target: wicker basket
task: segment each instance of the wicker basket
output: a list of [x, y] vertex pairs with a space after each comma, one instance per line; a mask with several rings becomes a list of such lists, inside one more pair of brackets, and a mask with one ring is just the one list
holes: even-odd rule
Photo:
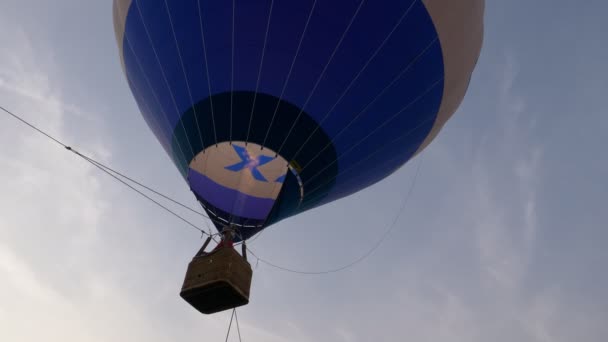
[[214, 313], [248, 304], [252, 275], [252, 270], [250, 264], [232, 248], [224, 248], [209, 254], [195, 257], [189, 264], [180, 295], [185, 300], [200, 312], [206, 314]]

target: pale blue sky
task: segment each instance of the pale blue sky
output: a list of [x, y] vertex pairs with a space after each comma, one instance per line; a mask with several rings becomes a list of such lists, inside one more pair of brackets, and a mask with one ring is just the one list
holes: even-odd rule
[[[262, 264], [255, 268], [251, 304], [238, 312], [245, 341], [605, 341], [608, 337], [608, 249], [608, 192], [607, 115], [604, 103], [608, 90], [607, 4], [603, 1], [492, 1], [486, 3], [484, 47], [465, 102], [432, 145], [397, 173], [371, 189], [273, 226], [251, 245], [262, 257], [287, 267], [309, 270], [332, 268], [351, 261], [372, 245], [395, 217], [419, 163], [423, 163], [412, 197], [388, 240], [369, 259], [343, 272], [319, 277], [287, 274]], [[178, 297], [185, 266], [202, 241], [195, 231], [7, 116], [0, 118], [0, 341], [223, 341], [230, 313], [202, 317]], [[141, 118], [120, 68], [111, 20], [111, 1], [58, 1], [6, 0], [0, 6], [0, 104], [63, 138], [66, 142], [192, 206], [197, 205], [187, 186]]]

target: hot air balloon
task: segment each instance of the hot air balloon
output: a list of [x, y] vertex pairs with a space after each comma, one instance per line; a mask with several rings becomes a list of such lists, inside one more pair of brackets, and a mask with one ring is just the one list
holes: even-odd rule
[[[299, 0], [217, 1], [201, 0], [113, 0], [114, 24], [120, 59], [128, 84], [146, 122], [178, 169], [193, 193], [219, 230], [229, 227], [237, 232], [235, 241], [245, 240], [278, 221], [347, 196], [376, 183], [388, 176], [429, 145], [461, 103], [480, 53], [483, 34], [484, 0]], [[248, 302], [248, 284], [241, 292], [241, 303]]]

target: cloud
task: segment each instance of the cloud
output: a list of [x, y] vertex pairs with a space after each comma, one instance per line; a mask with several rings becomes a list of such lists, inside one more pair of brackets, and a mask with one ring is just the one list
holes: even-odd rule
[[[104, 261], [103, 248], [108, 248], [107, 219], [115, 197], [111, 191], [104, 190], [111, 183], [91, 166], [12, 118], [2, 115], [0, 167], [0, 211], [0, 337], [8, 341], [30, 341], [43, 339], [47, 341], [169, 340], [162, 332], [151, 332], [148, 325], [151, 318], [116, 280], [120, 273], [107, 271], [117, 266]], [[0, 58], [0, 72], [2, 83], [0, 94], [4, 106], [60, 138], [71, 138], [74, 129], [67, 121], [65, 111], [80, 111], [63, 100], [61, 81], [48, 77], [54, 66], [52, 60], [40, 58], [32, 46], [42, 47], [30, 40], [26, 34], [16, 29], [10, 37], [5, 29], [1, 37], [7, 48]], [[93, 137], [79, 141], [97, 158], [108, 161], [112, 155]]]
[[[99, 233], [99, 222], [107, 207], [101, 189], [101, 183], [90, 167], [12, 118], [3, 115], [0, 162], [1, 191], [0, 240], [0, 277], [1, 309], [4, 313], [2, 333], [3, 339], [14, 341], [27, 341], [44, 337], [48, 340], [65, 340], [73, 334], [86, 336], [86, 324], [73, 324], [81, 314], [70, 293], [71, 289], [78, 288], [83, 292], [88, 281], [86, 262], [86, 252], [96, 240]], [[64, 105], [55, 80], [49, 79], [45, 69], [53, 67], [51, 63], [37, 58], [32, 43], [22, 31], [14, 30], [9, 38], [8, 30], [3, 30], [2, 41], [6, 43], [6, 52], [0, 57], [1, 75], [0, 97], [3, 105], [59, 136], [68, 136], [63, 115], [69, 106]]]
[[497, 100], [496, 121], [487, 131], [484, 140], [493, 143], [479, 149], [473, 164], [472, 174], [475, 186], [474, 206], [481, 277], [481, 291], [485, 294], [486, 318], [492, 322], [488, 325], [495, 328], [485, 330], [486, 337], [500, 340], [521, 339], [532, 341], [560, 341], [560, 337], [551, 334], [552, 314], [561, 315], [560, 311], [565, 310], [557, 288], [541, 284], [539, 291], [533, 293], [529, 285], [534, 276], [531, 269], [536, 249], [542, 247], [542, 241], [536, 241], [540, 230], [537, 207], [543, 171], [543, 146], [534, 138], [535, 114], [529, 111], [526, 100], [517, 89], [518, 67], [516, 59], [511, 55], [506, 55]]
[[[201, 336], [215, 340], [224, 339], [227, 326], [226, 313], [214, 316], [201, 316], [179, 299], [178, 292], [182, 274], [182, 267], [187, 260], [181, 255], [190, 255], [179, 234], [175, 234], [175, 221], [152, 205], [138, 198], [90, 165], [9, 116], [3, 115], [0, 145], [0, 258], [0, 339], [10, 341], [145, 341], [200, 340]], [[52, 58], [41, 58], [37, 51], [44, 48], [19, 29], [9, 36], [6, 30], [0, 34], [8, 52], [0, 56], [0, 97], [3, 106], [22, 116], [58, 138], [75, 141], [96, 159], [112, 165], [112, 154], [99, 139], [110, 136], [102, 124], [95, 127], [95, 134], [83, 137], [78, 126], [66, 114], [80, 112], [79, 108], [68, 103], [63, 96], [61, 80], [50, 77], [55, 67]], [[241, 329], [250, 341], [284, 341], [283, 337], [245, 321], [241, 321]], [[184, 234], [191, 241], [191, 234]]]
[[[32, 100], [49, 107], [61, 107], [65, 113], [69, 113], [74, 115], [81, 116], [86, 113], [83, 109], [71, 104], [57, 102], [57, 99], [48, 97], [43, 94], [32, 92], [32, 89], [29, 89], [22, 86], [15, 85], [20, 81], [10, 75], [3, 72], [4, 73], [0, 73], [0, 89], [6, 92], [9, 92], [24, 98], [24, 100]], [[93, 116], [89, 114], [88, 116]]]
[[507, 53], [502, 70], [501, 82], [496, 100], [496, 120], [485, 132], [484, 145], [478, 149], [473, 162], [472, 174], [474, 187], [472, 211], [475, 221], [480, 270], [480, 297], [483, 301], [475, 310], [475, 319], [485, 326], [479, 340], [571, 341], [573, 336], [585, 336], [584, 340], [592, 340], [598, 336], [587, 332], [596, 331], [601, 327], [590, 322], [600, 323], [584, 307], [577, 306], [577, 320], [572, 319], [573, 307], [568, 295], [557, 283], [549, 283], [537, 275], [533, 267], [538, 250], [547, 249], [546, 242], [537, 238], [552, 227], [542, 227], [538, 210], [543, 184], [543, 175], [551, 171], [544, 168], [545, 145], [536, 138], [538, 113], [531, 112], [527, 99], [519, 88], [519, 68], [515, 57]]
[[[550, 227], [543, 227], [538, 209], [543, 185], [545, 146], [536, 137], [536, 113], [530, 111], [527, 98], [519, 88], [519, 69], [516, 56], [506, 55], [495, 87], [480, 88], [472, 97], [482, 97], [494, 103], [491, 111], [483, 112], [489, 117], [480, 142], [470, 160], [464, 160], [452, 141], [458, 134], [442, 138], [431, 146], [427, 154], [420, 184], [402, 225], [391, 237], [395, 244], [388, 240], [370, 263], [376, 267], [354, 270], [360, 277], [353, 276], [351, 286], [358, 290], [339, 289], [346, 297], [353, 298], [353, 305], [340, 302], [339, 318], [327, 324], [335, 326], [335, 340], [354, 341], [378, 340], [395, 341], [404, 339], [420, 341], [571, 341], [573, 337], [596, 341], [602, 325], [589, 310], [577, 305], [574, 319], [567, 292], [558, 284], [546, 282], [533, 268], [539, 249], [547, 248], [540, 235]], [[460, 129], [452, 126], [445, 131]]]
[[[542, 233], [548, 230], [539, 211], [546, 165], [546, 146], [536, 138], [536, 113], [531, 112], [530, 100], [522, 88], [518, 55], [506, 55], [500, 68], [481, 61], [478, 74], [488, 75], [499, 69], [495, 79], [476, 87], [473, 81], [465, 106], [485, 119], [473, 157], [463, 158], [459, 113], [428, 151], [418, 185], [398, 227], [371, 258], [341, 273], [319, 277], [306, 277], [284, 274], [261, 265], [255, 270], [251, 304], [239, 311], [241, 332], [247, 341], [501, 341], [600, 341], [606, 335], [605, 314], [572, 300], [570, 290], [557, 283], [549, 283], [532, 268], [539, 249], [546, 248]], [[230, 313], [202, 317], [177, 297], [185, 265], [200, 242], [199, 236], [180, 231], [182, 225], [78, 159], [10, 118], [0, 115], [0, 295], [0, 340], [15, 341], [188, 341], [224, 340]], [[282, 265], [318, 270], [356, 258], [392, 219], [410, 179], [403, 176], [417, 166], [417, 161], [393, 178], [351, 198], [290, 220], [264, 234], [254, 248]], [[87, 135], [71, 119], [86, 106], [62, 93], [62, 80], [54, 77], [53, 49], [14, 27], [0, 31], [7, 52], [0, 55], [0, 98], [2, 104], [58, 136], [77, 142], [90, 153], [111, 165], [117, 150], [99, 140], [113, 141], [112, 128], [97, 124]], [[131, 154], [125, 170], [134, 165], [149, 165]], [[178, 185], [165, 182], [162, 187], [179, 190]], [[234, 329], [231, 340], [238, 340]]]
[[[44, 238], [51, 237], [50, 229], [41, 229], [52, 220], [56, 220], [57, 227], [67, 227], [57, 233], [68, 233], [68, 227], [81, 226], [73, 235], [74, 247], [94, 235], [97, 223], [104, 210], [104, 201], [93, 202], [88, 199], [100, 197], [100, 182], [90, 166], [85, 164], [42, 136], [10, 117], [3, 115], [5, 132], [2, 136], [3, 153], [0, 157], [3, 168], [3, 193], [11, 195], [2, 198], [7, 212], [3, 217], [5, 221], [14, 220], [27, 224], [33, 231], [6, 224], [3, 234], [14, 233], [14, 237], [23, 239], [27, 236], [30, 242], [36, 241], [29, 235], [40, 229], [40, 247], [44, 251]], [[36, 59], [31, 42], [23, 32], [17, 30], [12, 39], [2, 39], [8, 43], [7, 52], [0, 58], [0, 71], [9, 70], [13, 76], [2, 81], [13, 82], [8, 88], [19, 89], [24, 94], [31, 94], [30, 99], [38, 99], [33, 101], [24, 101], [22, 97], [16, 96], [2, 88], [3, 105], [17, 113], [22, 113], [29, 120], [49, 131], [53, 135], [60, 137], [68, 135], [64, 115], [66, 106], [58, 89], [56, 82], [49, 79], [44, 69], [52, 68], [51, 62]], [[108, 152], [98, 148], [97, 155], [108, 157]]]
[[502, 80], [497, 98], [496, 123], [488, 128], [483, 140], [492, 143], [481, 149], [473, 163], [473, 174], [475, 190], [474, 204], [481, 263], [491, 280], [491, 285], [513, 290], [517, 289], [523, 280], [538, 229], [537, 223], [536, 202], [542, 164], [542, 147], [534, 140], [532, 130], [535, 115], [527, 111], [525, 100], [514, 87], [518, 72], [514, 57], [507, 55], [503, 69]]

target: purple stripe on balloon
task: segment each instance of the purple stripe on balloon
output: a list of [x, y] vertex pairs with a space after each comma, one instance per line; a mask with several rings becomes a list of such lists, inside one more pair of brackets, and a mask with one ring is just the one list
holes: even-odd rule
[[257, 219], [261, 220], [266, 219], [274, 204], [275, 200], [264, 198], [254, 197], [226, 187], [219, 184], [190, 168], [188, 174], [188, 179], [191, 189], [212, 205], [220, 209], [233, 215], [245, 218]]

